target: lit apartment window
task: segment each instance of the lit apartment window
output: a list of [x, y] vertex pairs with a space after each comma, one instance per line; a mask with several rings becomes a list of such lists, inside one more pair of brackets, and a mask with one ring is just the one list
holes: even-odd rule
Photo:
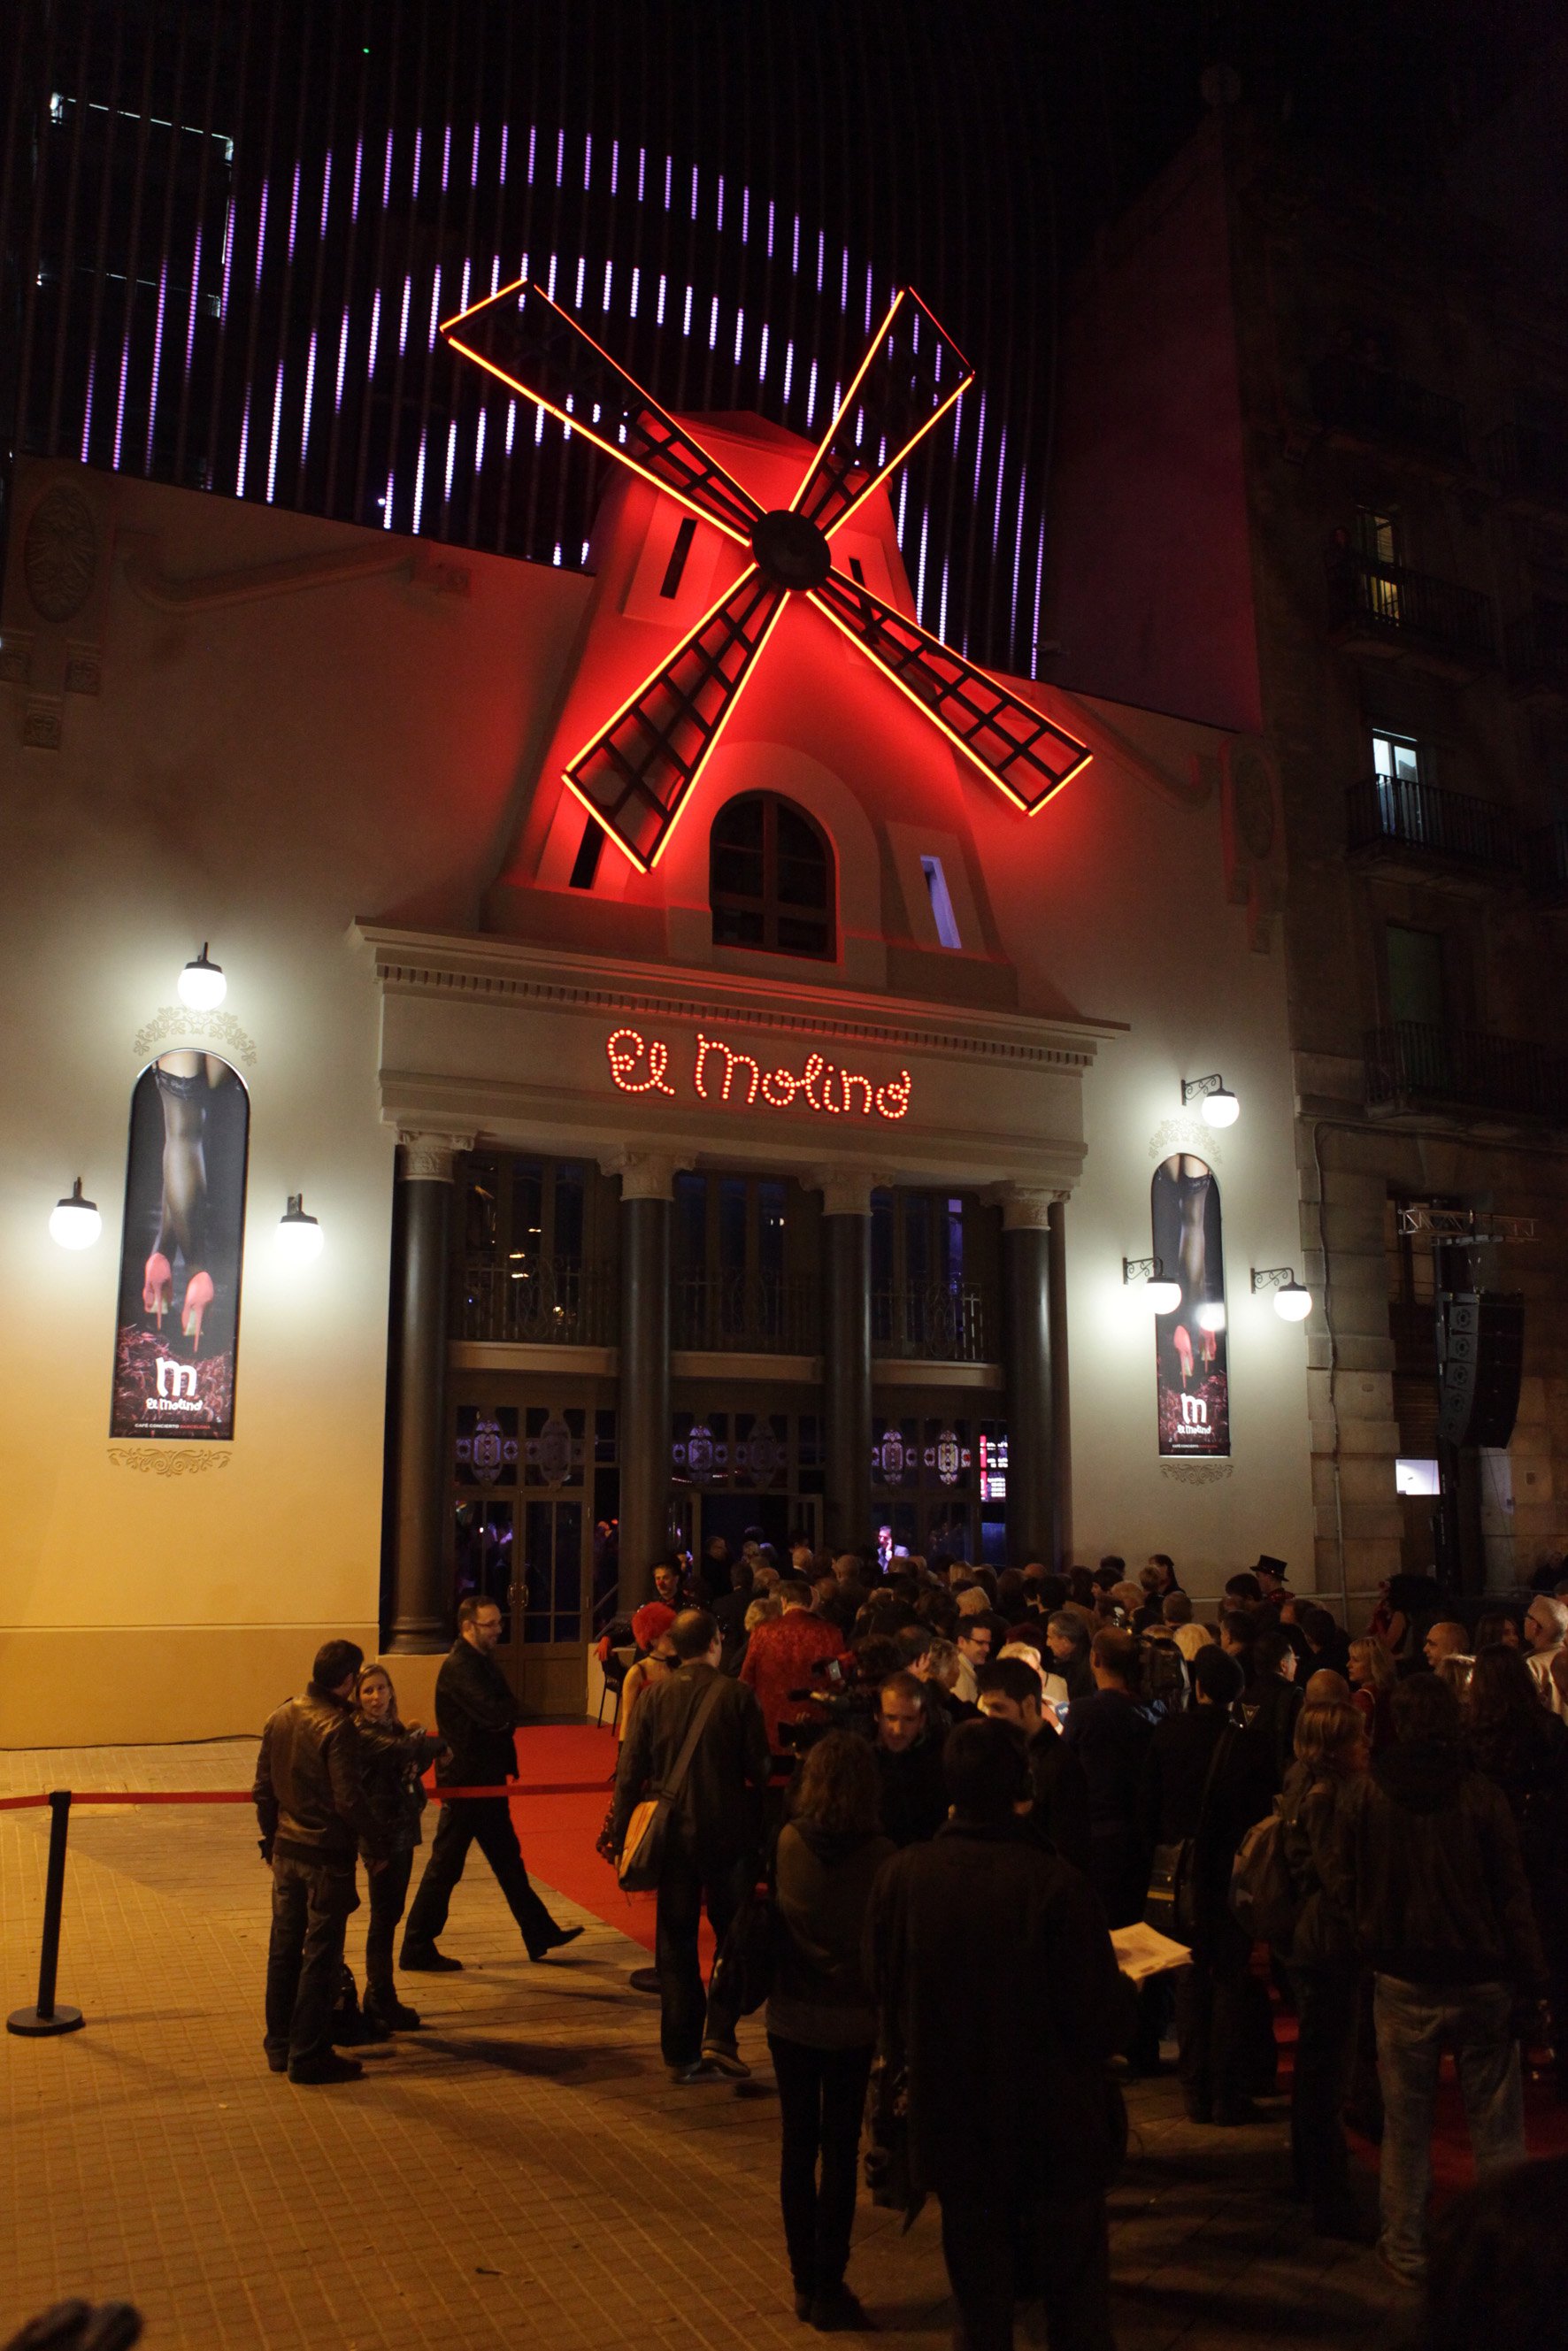
[[1396, 515], [1367, 508], [1356, 509], [1356, 550], [1365, 567], [1364, 588], [1370, 613], [1396, 626], [1402, 618], [1402, 590], [1395, 574], [1401, 559], [1398, 523]]

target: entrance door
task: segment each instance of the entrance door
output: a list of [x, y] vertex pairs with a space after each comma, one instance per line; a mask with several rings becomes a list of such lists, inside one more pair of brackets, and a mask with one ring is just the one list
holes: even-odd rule
[[[502, 1404], [491, 1400], [497, 1382], [483, 1403], [458, 1402], [455, 1413], [454, 1598], [477, 1593], [496, 1601], [503, 1614], [502, 1642], [498, 1653], [527, 1715], [581, 1716], [587, 1694], [586, 1648], [614, 1613], [616, 1485], [614, 1411], [553, 1395], [543, 1400]], [[530, 1380], [507, 1385], [538, 1399], [542, 1383]]]

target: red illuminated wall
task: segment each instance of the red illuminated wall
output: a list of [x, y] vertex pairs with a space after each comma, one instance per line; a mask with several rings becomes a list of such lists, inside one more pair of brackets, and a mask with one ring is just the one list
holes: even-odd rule
[[1061, 653], [1042, 661], [1043, 673], [1075, 689], [1241, 731], [1257, 731], [1260, 714], [1228, 240], [1217, 118], [1113, 233], [1077, 287], [1065, 328], [1056, 451], [1051, 485], [1046, 637], [1061, 640]]

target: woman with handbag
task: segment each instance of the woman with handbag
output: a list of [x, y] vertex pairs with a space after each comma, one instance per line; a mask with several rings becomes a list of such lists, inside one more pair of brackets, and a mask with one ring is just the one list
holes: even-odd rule
[[832, 1730], [809, 1750], [796, 1783], [792, 1816], [780, 1833], [776, 1860], [776, 1898], [780, 1928], [765, 2023], [779, 2095], [782, 2132], [780, 2200], [798, 2316], [824, 2332], [868, 2325], [859, 2301], [844, 2283], [852, 2230], [862, 2119], [877, 2031], [877, 2014], [860, 1971], [862, 1932], [873, 1879], [895, 1848], [880, 1828], [878, 1772], [869, 1743], [850, 1733]]
[[1193, 1959], [1176, 1980], [1179, 2078], [1187, 2116], [1194, 2122], [1235, 2125], [1265, 2119], [1246, 2093], [1253, 2019], [1249, 2012], [1250, 1942], [1230, 1914], [1228, 1900], [1231, 1864], [1241, 1837], [1270, 1808], [1272, 1789], [1258, 1770], [1250, 1743], [1230, 1722], [1229, 1710], [1243, 1689], [1240, 1667], [1218, 1646], [1201, 1649], [1191, 1663], [1195, 1703], [1189, 1712], [1166, 1718], [1155, 1731], [1145, 1761], [1140, 1800], [1151, 1863], [1147, 1922], [1190, 1947]]

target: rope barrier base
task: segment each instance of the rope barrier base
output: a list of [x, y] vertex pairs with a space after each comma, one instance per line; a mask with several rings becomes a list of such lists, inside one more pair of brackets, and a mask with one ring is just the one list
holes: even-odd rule
[[57, 2003], [47, 2017], [36, 2007], [18, 2009], [6, 2018], [6, 2031], [22, 2037], [53, 2037], [80, 2029], [86, 2021], [80, 2010], [65, 2003]]

